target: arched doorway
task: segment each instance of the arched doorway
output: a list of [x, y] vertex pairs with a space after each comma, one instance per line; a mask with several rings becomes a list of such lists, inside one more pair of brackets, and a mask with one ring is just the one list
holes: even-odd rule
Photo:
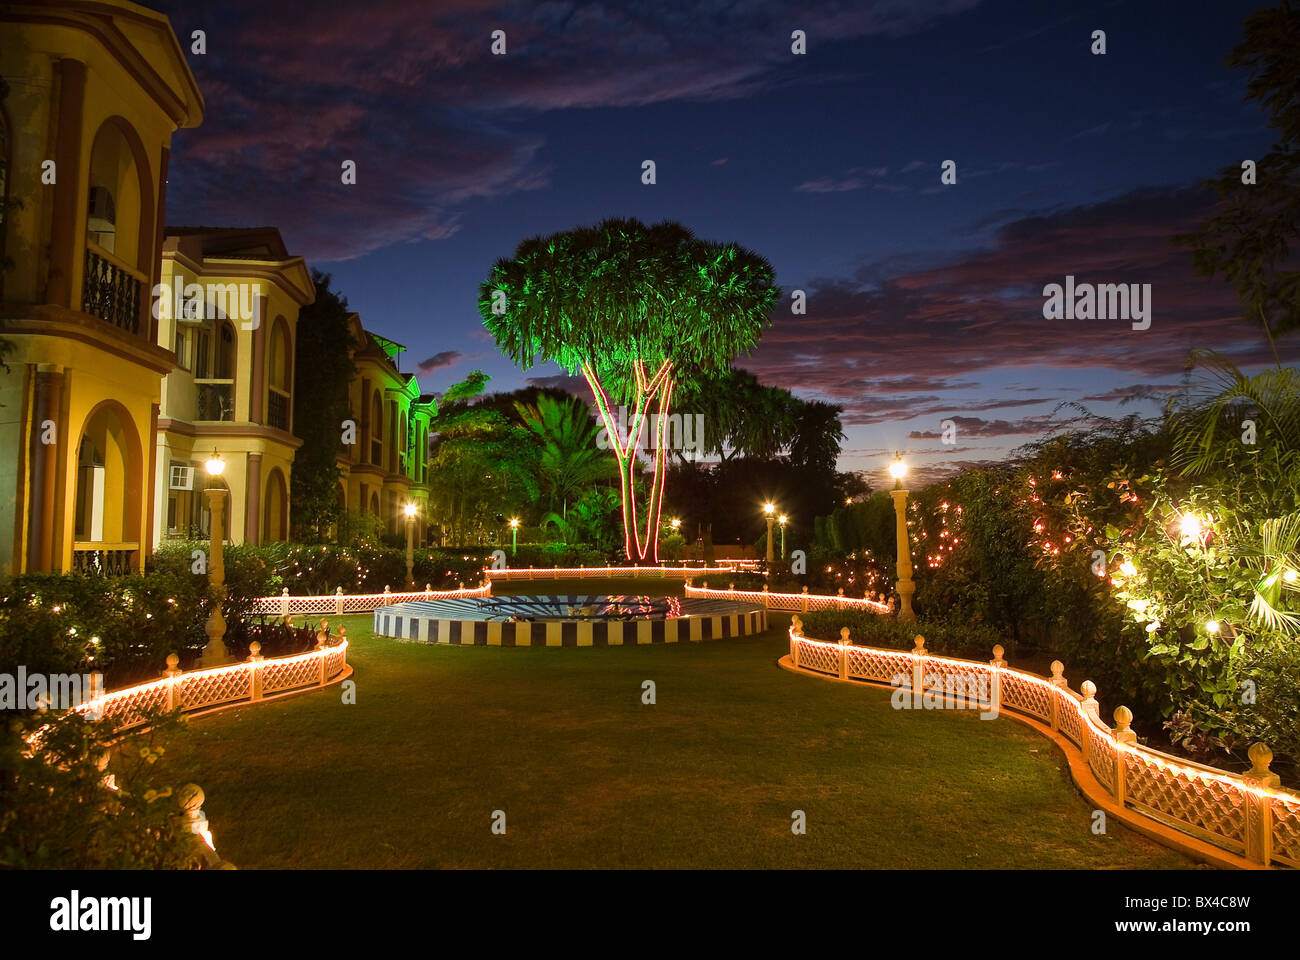
[[140, 553], [143, 476], [143, 456], [138, 432], [127, 410], [117, 401], [103, 401], [90, 411], [78, 437], [73, 516], [72, 568], [86, 573], [122, 574], [137, 569]]

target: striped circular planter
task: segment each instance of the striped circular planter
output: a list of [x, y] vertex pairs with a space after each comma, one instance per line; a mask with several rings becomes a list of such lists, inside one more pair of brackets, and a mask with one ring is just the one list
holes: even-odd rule
[[746, 602], [669, 597], [641, 598], [575, 595], [452, 599], [410, 602], [378, 608], [374, 614], [374, 633], [413, 642], [487, 646], [545, 646], [564, 647], [607, 646], [704, 641], [759, 633], [767, 628], [767, 613], [761, 606]]

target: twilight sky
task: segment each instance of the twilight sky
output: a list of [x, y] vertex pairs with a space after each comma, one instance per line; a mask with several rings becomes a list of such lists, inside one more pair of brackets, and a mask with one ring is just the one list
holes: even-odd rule
[[[291, 251], [330, 273], [368, 328], [409, 346], [402, 363], [433, 393], [481, 367], [499, 390], [563, 373], [552, 365], [522, 373], [497, 352], [475, 309], [477, 288], [491, 263], [525, 238], [617, 216], [679, 220], [707, 239], [736, 241], [768, 257], [786, 294], [757, 352], [739, 363], [767, 382], [845, 406], [842, 468], [880, 472], [897, 447], [928, 475], [1004, 455], [1072, 415], [1056, 405], [1076, 400], [1095, 413], [1155, 412], [1158, 396], [1180, 381], [1189, 349], [1213, 346], [1247, 366], [1271, 359], [1262, 336], [1241, 322], [1231, 289], [1193, 274], [1188, 254], [1168, 239], [1203, 218], [1207, 201], [1195, 184], [1223, 167], [1260, 156], [1274, 140], [1258, 107], [1243, 100], [1246, 76], [1221, 65], [1256, 2], [1167, 0], [930, 0], [492, 3], [481, 0], [381, 0], [303, 4], [281, 0], [221, 2], [158, 2], [188, 50], [192, 30], [206, 31], [207, 55], [188, 57], [208, 106], [203, 126], [174, 137], [167, 195], [170, 224], [277, 225]], [[1070, 274], [1079, 282], [1151, 284], [1151, 328], [1137, 332], [1124, 320], [1044, 320], [1043, 287]], [[790, 291], [807, 291], [807, 315], [791, 315]], [[490, 54], [492, 31], [506, 31], [507, 55]], [[1094, 29], [1106, 30], [1107, 55], [1089, 52]], [[807, 54], [791, 54], [791, 31], [806, 31]], [[942, 161], [956, 161], [956, 185], [940, 184]], [[340, 183], [342, 161], [356, 161], [357, 184]], [[957, 424], [957, 444], [940, 443], [942, 420]], [[657, 184], [641, 184], [641, 163], [656, 161]], [[1300, 359], [1295, 339], [1279, 346], [1287, 363]]]

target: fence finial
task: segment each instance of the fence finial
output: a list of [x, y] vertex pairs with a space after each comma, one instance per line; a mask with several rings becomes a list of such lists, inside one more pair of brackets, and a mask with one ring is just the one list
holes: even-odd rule
[[1269, 769], [1273, 756], [1272, 750], [1265, 744], [1261, 742], [1257, 742], [1248, 749], [1248, 756], [1252, 764], [1251, 769], [1243, 775], [1243, 779], [1256, 783], [1263, 787], [1280, 788], [1280, 777]]
[[1126, 706], [1120, 705], [1115, 710], [1113, 714], [1116, 726], [1114, 732], [1114, 736], [1117, 742], [1130, 745], [1137, 745], [1137, 734], [1130, 727], [1133, 717], [1132, 711]]
[[1096, 685], [1090, 680], [1085, 680], [1081, 685], [1080, 690], [1084, 697], [1082, 704], [1084, 711], [1094, 718], [1099, 720], [1099, 706], [1098, 702], [1095, 698], [1096, 690]]
[[795, 636], [803, 636], [803, 626], [800, 616], [794, 615], [791, 622], [792, 624], [791, 629]]
[[165, 676], [172, 677], [179, 675], [182, 671], [178, 668], [179, 658], [176, 653], [172, 653], [166, 656], [166, 665]]
[[919, 634], [914, 637], [914, 654], [923, 655], [926, 653], [924, 645], [925, 645], [925, 638]]
[[843, 645], [850, 645], [850, 628], [846, 627], [842, 627], [840, 630], [840, 643]]
[[997, 668], [1005, 667], [1007, 664], [1004, 658], [1004, 648], [1000, 644], [994, 646], [992, 651], [994, 660], [990, 661], [991, 665]]
[[1068, 682], [1063, 675], [1064, 665], [1060, 660], [1055, 660], [1050, 664], [1051, 678], [1050, 682], [1055, 686], [1062, 687], [1068, 687]]
[[263, 659], [260, 655], [261, 643], [255, 640], [249, 644], [249, 661], [257, 661]]

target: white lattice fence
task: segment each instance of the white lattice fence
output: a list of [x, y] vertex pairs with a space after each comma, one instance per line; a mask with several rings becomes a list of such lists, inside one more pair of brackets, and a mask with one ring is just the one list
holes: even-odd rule
[[712, 599], [739, 599], [763, 604], [767, 609], [792, 612], [805, 612], [830, 609], [849, 610], [864, 610], [884, 614], [892, 611], [888, 604], [867, 598], [852, 598], [841, 594], [834, 596], [808, 594], [806, 590], [800, 594], [773, 592], [767, 590], [753, 591], [696, 587], [688, 580], [685, 587], [687, 597], [698, 597]]
[[1241, 775], [1185, 761], [1139, 745], [1130, 727], [1131, 713], [1124, 707], [1117, 708], [1115, 729], [1099, 720], [1094, 684], [1084, 682], [1082, 696], [1066, 687], [1058, 661], [1051, 680], [1006, 667], [998, 647], [990, 664], [924, 654], [922, 641], [914, 653], [811, 639], [803, 636], [798, 616], [790, 630], [790, 664], [797, 669], [850, 680], [893, 685], [896, 677], [914, 687], [918, 661], [926, 692], [943, 690], [936, 680], [969, 690], [982, 684], [992, 692], [995, 706], [1038, 719], [1079, 747], [1098, 784], [1119, 805], [1256, 863], [1300, 867], [1300, 795], [1282, 790], [1268, 766], [1273, 754], [1260, 743], [1251, 748], [1252, 771]]
[[410, 601], [489, 596], [491, 591], [490, 583], [486, 582], [477, 587], [437, 591], [427, 587], [424, 591], [386, 592], [375, 594], [344, 594], [340, 588], [335, 594], [294, 596], [289, 594], [287, 587], [281, 595], [259, 598], [250, 607], [251, 613], [274, 616], [311, 615], [338, 615], [369, 612], [386, 605]]
[[110, 692], [79, 707], [82, 711], [111, 721], [117, 728], [130, 728], [147, 722], [146, 711], [167, 712], [178, 709], [182, 712], [191, 712], [243, 701], [257, 701], [268, 695], [327, 684], [346, 671], [346, 640], [335, 645], [320, 647], [308, 653], [282, 658], [264, 659], [257, 655], [257, 645], [253, 644], [253, 655], [242, 663], [185, 673], [177, 669], [175, 654], [168, 658], [169, 667], [163, 679]]
[[761, 561], [728, 561], [717, 567], [697, 566], [678, 566], [658, 565], [654, 566], [558, 567], [485, 569], [484, 573], [489, 579], [514, 580], [537, 580], [611, 578], [672, 578], [715, 575], [723, 575], [740, 571], [753, 570]]

